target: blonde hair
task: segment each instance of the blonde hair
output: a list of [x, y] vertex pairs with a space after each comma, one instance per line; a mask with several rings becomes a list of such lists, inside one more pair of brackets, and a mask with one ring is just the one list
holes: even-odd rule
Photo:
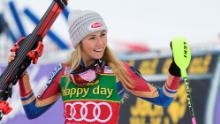
[[[124, 87], [129, 89], [133, 88], [132, 81], [132, 80], [129, 76], [126, 70], [124, 65], [113, 53], [108, 46], [106, 48], [102, 59], [106, 62], [107, 65], [111, 67], [114, 73], [118, 79], [122, 84]], [[81, 50], [81, 44], [80, 44], [76, 47], [75, 51], [72, 52], [70, 58], [65, 64], [69, 67], [74, 70], [75, 69], [79, 66], [81, 59], [82, 55]]]

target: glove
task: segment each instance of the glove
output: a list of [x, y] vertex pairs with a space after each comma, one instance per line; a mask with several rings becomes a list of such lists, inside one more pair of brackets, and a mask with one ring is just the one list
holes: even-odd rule
[[174, 61], [175, 60], [173, 60], [169, 68], [169, 73], [172, 75], [180, 77], [181, 76], [181, 72], [179, 67], [178, 67]]
[[[174, 59], [172, 54], [172, 62], [169, 68], [169, 73], [172, 75], [181, 77], [179, 76], [181, 76], [181, 72], [180, 69], [176, 64], [174, 60]], [[170, 41], [170, 45], [172, 51], [172, 44]]]

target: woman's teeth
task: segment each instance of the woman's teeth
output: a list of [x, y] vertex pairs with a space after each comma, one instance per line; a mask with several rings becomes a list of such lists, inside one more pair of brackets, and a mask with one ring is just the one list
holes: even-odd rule
[[102, 49], [97, 49], [93, 51], [97, 52], [102, 52], [104, 50]]

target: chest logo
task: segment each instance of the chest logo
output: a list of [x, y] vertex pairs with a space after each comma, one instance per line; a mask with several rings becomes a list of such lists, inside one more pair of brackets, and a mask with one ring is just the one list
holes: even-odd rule
[[65, 106], [65, 118], [70, 121], [75, 121], [79, 122], [83, 121], [90, 122], [97, 122], [97, 121], [101, 123], [105, 123], [109, 121], [112, 117], [112, 108], [110, 104], [106, 102], [98, 102], [100, 103], [92, 102], [84, 102], [86, 103], [80, 102], [75, 102], [73, 103], [65, 103], [64, 108]]

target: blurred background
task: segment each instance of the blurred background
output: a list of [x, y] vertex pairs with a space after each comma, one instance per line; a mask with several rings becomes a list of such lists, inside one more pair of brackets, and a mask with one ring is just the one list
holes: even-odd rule
[[[132, 0], [113, 0], [109, 1], [97, 0], [90, 1], [86, 0], [70, 0], [67, 7], [54, 23], [48, 34], [44, 39], [44, 53], [37, 65], [32, 65], [28, 70], [30, 73], [32, 86], [36, 95], [45, 87], [49, 76], [53, 69], [60, 63], [68, 59], [69, 53], [73, 50], [68, 33], [67, 20], [68, 12], [74, 9], [91, 10], [96, 11], [102, 15], [108, 26], [108, 44], [119, 58], [138, 68], [147, 80], [155, 85], [161, 86], [167, 78], [166, 76], [171, 59], [171, 51], [169, 45], [172, 38], [176, 36], [184, 36], [187, 38], [192, 50], [192, 60], [188, 70], [192, 89], [193, 102], [198, 124], [220, 124], [220, 118], [216, 117], [220, 114], [220, 67], [219, 63], [220, 47], [220, 28], [219, 24], [220, 20], [220, 1], [216, 0], [168, 0], [164, 1], [160, 0], [140, 0], [136, 1]], [[2, 73], [7, 65], [7, 59], [10, 49], [13, 45], [21, 36], [25, 36], [31, 33], [37, 23], [53, 0], [0, 0], [0, 73]], [[187, 106], [185, 86], [181, 84], [175, 99], [173, 103], [167, 108], [163, 108], [137, 98], [131, 95], [127, 101], [122, 105], [121, 110], [120, 124], [190, 124], [191, 120]], [[4, 117], [1, 123], [12, 124], [30, 124], [49, 123], [58, 124], [63, 123], [63, 108], [61, 99], [48, 111], [37, 119], [32, 120], [28, 120], [25, 115], [21, 104], [17, 85], [13, 90], [13, 97], [9, 100], [14, 110], [8, 115]]]

